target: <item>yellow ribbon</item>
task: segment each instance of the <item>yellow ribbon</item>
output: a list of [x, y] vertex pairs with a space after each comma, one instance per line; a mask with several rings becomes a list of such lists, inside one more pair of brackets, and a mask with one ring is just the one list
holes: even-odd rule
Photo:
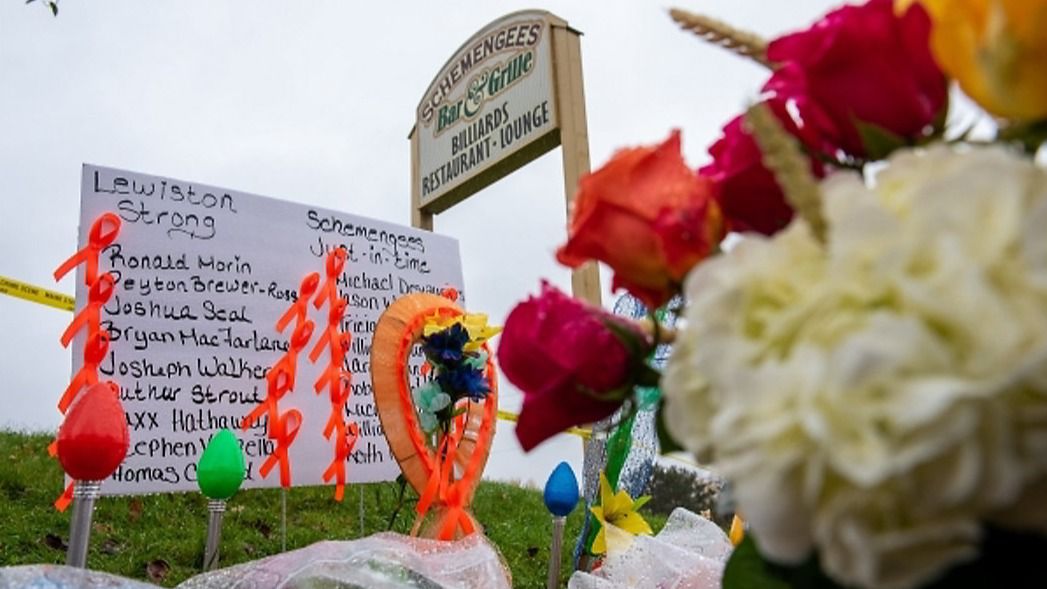
[[[562, 432], [578, 436], [584, 439], [589, 439], [591, 436], [591, 429], [572, 427], [567, 429]], [[516, 422], [518, 419], [518, 415], [509, 411], [499, 410], [497, 414], [498, 419], [507, 421]]]

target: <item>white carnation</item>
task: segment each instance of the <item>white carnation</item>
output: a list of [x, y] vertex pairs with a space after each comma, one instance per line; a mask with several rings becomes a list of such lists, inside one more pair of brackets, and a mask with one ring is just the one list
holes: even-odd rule
[[[801, 220], [772, 238], [748, 235], [731, 251], [698, 267], [688, 279], [686, 324], [663, 377], [670, 431], [692, 452], [712, 459], [717, 469], [734, 484], [740, 511], [746, 516], [766, 556], [777, 561], [798, 562], [816, 548], [825, 571], [841, 582], [867, 587], [913, 587], [975, 553], [983, 519], [1009, 522], [1007, 508], [1047, 478], [1047, 175], [1028, 160], [1001, 148], [936, 148], [899, 153], [868, 185], [856, 174], [837, 173], [821, 185], [830, 230], [827, 247], [816, 242]], [[1047, 517], [1022, 524], [1047, 531]]]

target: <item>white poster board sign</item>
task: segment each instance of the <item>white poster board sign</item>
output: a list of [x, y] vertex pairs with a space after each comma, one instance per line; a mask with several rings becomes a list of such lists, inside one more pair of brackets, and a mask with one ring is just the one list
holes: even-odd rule
[[[349, 305], [341, 329], [352, 333], [352, 344], [344, 366], [352, 375], [352, 393], [345, 407], [345, 418], [359, 423], [360, 437], [346, 464], [347, 483], [394, 480], [400, 470], [386, 443], [373, 402], [369, 370], [370, 342], [378, 317], [396, 297], [413, 291], [437, 292], [450, 285], [464, 295], [458, 241], [427, 232], [329, 210], [174, 179], [88, 165], [83, 167], [79, 245], [86, 244], [91, 225], [102, 213], [113, 212], [123, 220], [118, 238], [101, 253], [99, 269], [118, 275], [116, 292], [101, 310], [102, 327], [112, 335], [109, 352], [99, 369], [99, 377], [117, 382], [130, 427], [130, 448], [125, 462], [101, 488], [106, 495], [196, 490], [195, 465], [211, 436], [222, 427], [235, 430], [244, 451], [248, 470], [244, 488], [279, 486], [279, 467], [263, 479], [258, 470], [276, 445], [267, 435], [267, 417], [242, 433], [241, 421], [266, 395], [265, 373], [286, 350], [291, 328], [281, 336], [274, 325], [295, 299], [302, 278], [315, 271], [323, 277], [325, 257], [330, 248], [345, 247], [349, 256], [338, 289]], [[307, 307], [317, 328], [305, 352], [299, 353], [296, 389], [279, 400], [280, 412], [295, 408], [303, 414], [303, 424], [290, 450], [293, 485], [318, 485], [334, 454], [334, 445], [321, 434], [332, 409], [328, 393], [314, 394], [313, 384], [326, 366], [326, 351], [314, 366], [307, 355], [327, 324], [327, 308]], [[77, 311], [84, 307], [88, 294], [81, 265], [77, 275]], [[73, 345], [73, 372], [79, 371], [85, 337], [80, 333]]]

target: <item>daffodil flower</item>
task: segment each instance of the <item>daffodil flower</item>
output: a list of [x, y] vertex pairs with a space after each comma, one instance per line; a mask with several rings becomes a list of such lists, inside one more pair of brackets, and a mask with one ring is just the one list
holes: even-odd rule
[[589, 508], [600, 524], [600, 528], [593, 542], [591, 550], [596, 555], [627, 548], [633, 537], [640, 534], [651, 535], [653, 531], [637, 510], [649, 501], [649, 496], [640, 497], [634, 501], [624, 489], [614, 493], [604, 473], [601, 473], [600, 479], [601, 495], [600, 505]]
[[471, 352], [479, 350], [486, 341], [501, 332], [501, 327], [488, 325], [488, 315], [479, 314], [465, 314], [453, 317], [444, 317], [437, 315], [428, 318], [423, 328], [423, 335], [427, 337], [433, 334], [444, 330], [456, 324], [462, 324], [469, 336], [469, 340], [464, 347], [464, 351]]

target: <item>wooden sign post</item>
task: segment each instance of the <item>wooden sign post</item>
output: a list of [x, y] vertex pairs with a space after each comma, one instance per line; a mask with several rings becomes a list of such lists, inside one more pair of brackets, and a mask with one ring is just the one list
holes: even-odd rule
[[[546, 11], [528, 10], [509, 14], [492, 22], [471, 37], [449, 59], [427, 89], [416, 111], [416, 123], [411, 132], [411, 169], [412, 225], [432, 231], [433, 217], [554, 148], [562, 145], [565, 199], [569, 215], [580, 177], [589, 171], [590, 166], [579, 34], [562, 19]], [[573, 294], [596, 305], [601, 301], [597, 266], [591, 263], [572, 273]]]

